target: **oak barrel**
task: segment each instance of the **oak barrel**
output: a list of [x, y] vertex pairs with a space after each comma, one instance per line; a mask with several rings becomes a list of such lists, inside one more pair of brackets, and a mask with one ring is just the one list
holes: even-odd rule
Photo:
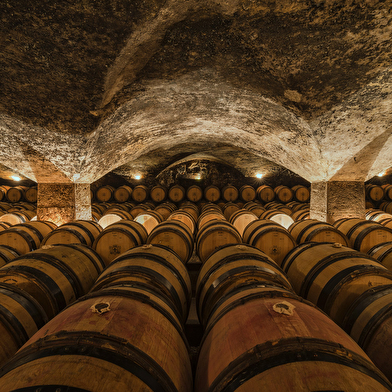
[[378, 370], [359, 346], [323, 312], [294, 294], [284, 289], [271, 287], [253, 287], [249, 286], [222, 298], [221, 302], [210, 319], [204, 334], [199, 354], [195, 378], [195, 392], [231, 391], [252, 392], [261, 390], [278, 392], [299, 391], [334, 391], [355, 392], [363, 390], [374, 392], [390, 391], [392, 387], [383, 374]]
[[381, 243], [375, 246], [368, 250], [367, 254], [374, 258], [375, 259], [383, 265], [387, 269], [392, 271], [392, 241], [387, 242]]
[[380, 286], [369, 289], [360, 295], [347, 312], [341, 326], [359, 345], [363, 349], [373, 362], [383, 373], [392, 382], [391, 352], [390, 347], [392, 339], [392, 285]]
[[193, 238], [193, 234], [186, 224], [178, 220], [173, 219], [162, 222], [159, 224], [152, 230], [147, 239], [147, 243], [154, 245], [156, 244], [165, 246], [172, 250], [177, 254], [184, 264], [189, 260], [192, 255], [194, 243]]
[[202, 199], [203, 195], [203, 191], [201, 187], [197, 185], [192, 185], [187, 188], [186, 195], [187, 199], [192, 202], [195, 203], [199, 202]]
[[164, 219], [162, 215], [158, 212], [150, 209], [145, 211], [138, 214], [134, 219], [134, 221], [140, 223], [146, 230], [148, 234], [160, 223], [164, 221]]
[[67, 244], [65, 245], [48, 246], [44, 249], [40, 249], [18, 257], [0, 268], [0, 282], [11, 284], [25, 291], [33, 297], [41, 304], [50, 319], [80, 296], [88, 292], [105, 266], [98, 254], [92, 249], [84, 245], [78, 244]]
[[249, 185], [244, 185], [240, 187], [239, 191], [239, 195], [241, 199], [245, 202], [253, 201], [256, 197], [256, 191], [253, 186]]
[[213, 185], [208, 185], [204, 190], [204, 198], [208, 201], [213, 203], [219, 200], [221, 195], [220, 189], [217, 186]]
[[134, 216], [131, 213], [124, 210], [117, 209], [116, 211], [114, 210], [110, 210], [110, 212], [105, 211], [105, 212], [101, 218], [99, 219], [98, 224], [104, 229], [110, 225], [124, 219], [129, 220], [133, 220]]
[[142, 202], [146, 201], [149, 195], [149, 190], [147, 186], [140, 184], [138, 185], [136, 185], [133, 189], [131, 196], [134, 201], [138, 203], [142, 203]]
[[242, 237], [236, 228], [230, 223], [225, 220], [212, 220], [201, 227], [196, 236], [196, 251], [203, 264], [211, 254], [218, 248], [224, 245], [233, 244], [238, 244], [242, 243]]
[[121, 203], [122, 202], [126, 202], [131, 199], [132, 191], [133, 191], [131, 187], [127, 185], [122, 185], [115, 189], [113, 193], [113, 196], [116, 201]]
[[199, 319], [202, 325], [206, 326], [210, 314], [221, 297], [226, 295], [233, 290], [257, 283], [274, 285], [285, 288], [292, 291], [291, 285], [283, 272], [272, 259], [256, 248], [247, 244], [233, 245], [230, 244], [219, 248], [212, 253], [201, 268], [196, 285], [196, 303]]
[[222, 198], [227, 202], [233, 202], [237, 200], [239, 195], [239, 191], [238, 190], [235, 186], [231, 185], [225, 185], [221, 190]]
[[365, 188], [365, 193], [366, 197], [372, 201], [377, 202], [378, 202], [384, 198], [384, 190], [381, 186], [372, 184], [367, 184]]
[[162, 201], [166, 199], [167, 195], [167, 189], [163, 186], [158, 184], [158, 185], [153, 186], [150, 191], [150, 199], [157, 203], [161, 203]]
[[242, 236], [245, 229], [248, 224], [253, 221], [258, 220], [258, 217], [252, 212], [246, 209], [239, 209], [239, 210], [233, 213], [230, 217], [230, 218], [229, 222], [234, 225], [235, 228], [237, 229], [241, 236]]
[[186, 268], [182, 261], [175, 252], [164, 246], [150, 244], [133, 248], [125, 252], [112, 261], [112, 263], [104, 270], [95, 283], [90, 291], [96, 291], [116, 285], [125, 283], [142, 285], [152, 291], [157, 291], [171, 302], [175, 311], [182, 323], [186, 321], [190, 307], [192, 294], [190, 277]]
[[21, 255], [25, 254], [40, 247], [41, 243], [45, 237], [57, 227], [57, 225], [49, 221], [30, 221], [25, 223], [14, 225], [7, 229], [0, 232], [0, 245], [6, 245], [16, 250]]
[[262, 185], [257, 188], [256, 193], [257, 197], [261, 202], [266, 203], [273, 201], [275, 198], [275, 194], [274, 189], [270, 186], [266, 185]]
[[0, 221], [7, 222], [13, 225], [19, 224], [30, 221], [30, 220], [36, 216], [36, 212], [32, 210], [17, 210], [19, 211], [8, 212], [0, 217]]
[[129, 220], [123, 219], [105, 228], [98, 236], [95, 240], [92, 247], [100, 256], [106, 265], [109, 265], [112, 260], [128, 250], [146, 243], [148, 234], [145, 228], [139, 223]]
[[8, 246], [4, 245], [0, 245], [0, 268], [4, 265], [11, 261], [15, 258], [21, 255], [19, 253], [14, 249]]
[[354, 301], [365, 291], [371, 287], [388, 284], [392, 284], [392, 273], [373, 258], [365, 254], [339, 244], [309, 242], [299, 245], [288, 254], [282, 264], [282, 268], [288, 276], [291, 283], [297, 294], [312, 302], [329, 315], [339, 326], [347, 311]]
[[74, 220], [74, 221], [60, 225], [44, 237], [42, 241], [40, 246], [47, 245], [63, 244], [76, 243], [84, 244], [91, 247], [95, 240], [102, 231], [102, 227], [94, 221], [90, 220]]
[[259, 219], [248, 224], [245, 229], [243, 235], [243, 242], [253, 246], [260, 250], [275, 261], [280, 266], [285, 256], [297, 245], [294, 239], [287, 229], [275, 222], [267, 219], [263, 220]]
[[310, 199], [310, 192], [308, 187], [301, 185], [296, 185], [291, 188], [292, 192], [293, 190], [294, 199], [302, 203], [308, 202]]
[[159, 297], [157, 293], [130, 286], [121, 286], [90, 293], [70, 306], [50, 321], [27, 342], [13, 359], [0, 372], [0, 390], [4, 391], [29, 389], [33, 384], [34, 390], [107, 392], [134, 391], [165, 391], [192, 392], [192, 373], [187, 343], [180, 324], [163, 297]]
[[177, 203], [183, 200], [184, 198], [186, 193], [184, 188], [180, 185], [176, 184], [172, 186], [171, 186], [168, 192], [168, 197], [173, 203]]
[[288, 230], [298, 244], [311, 241], [316, 242], [324, 242], [339, 243], [345, 246], [349, 246], [349, 241], [347, 237], [341, 232], [331, 224], [314, 219], [308, 219], [306, 220], [298, 221], [293, 223], [288, 229]]
[[181, 208], [171, 213], [167, 220], [177, 220], [182, 222], [186, 224], [189, 228], [192, 233], [192, 235], [194, 235], [196, 231], [196, 221], [193, 215], [189, 212], [184, 209]]
[[333, 225], [347, 236], [352, 248], [365, 253], [374, 246], [384, 242], [392, 241], [392, 229], [386, 227], [377, 222], [367, 220], [358, 218], [341, 218], [333, 223]]
[[177, 206], [173, 203], [169, 202], [165, 202], [158, 205], [154, 208], [154, 210], [161, 214], [165, 220], [169, 217], [171, 213], [177, 209]]
[[109, 185], [105, 185], [98, 188], [95, 193], [95, 197], [98, 201], [99, 202], [107, 202], [111, 200], [112, 200], [115, 189], [113, 186]]
[[279, 224], [285, 228], [287, 229], [294, 223], [294, 219], [287, 213], [279, 209], [273, 209], [271, 210], [267, 210], [260, 215], [259, 219], [264, 220], [268, 219], [273, 221]]
[[293, 199], [294, 195], [294, 191], [292, 189], [287, 186], [283, 185], [280, 185], [276, 187], [275, 186], [274, 190], [276, 197], [277, 200], [283, 203], [285, 203], [289, 202]]

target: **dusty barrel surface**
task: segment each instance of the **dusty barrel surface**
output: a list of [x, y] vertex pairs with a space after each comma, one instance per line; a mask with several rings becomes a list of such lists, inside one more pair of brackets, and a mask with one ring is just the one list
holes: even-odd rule
[[178, 184], [171, 186], [168, 192], [168, 197], [173, 203], [177, 203], [183, 200], [186, 194], [186, 192], [184, 188], [180, 185], [176, 185]]
[[196, 230], [196, 221], [194, 217], [191, 213], [184, 209], [181, 208], [171, 213], [167, 219], [168, 220], [177, 220], [187, 225], [191, 231], [193, 235], [195, 234]]
[[132, 192], [133, 191], [131, 187], [127, 185], [122, 185], [115, 189], [114, 193], [113, 191], [113, 196], [116, 201], [119, 202], [125, 202], [129, 200], [131, 198]]
[[97, 291], [101, 289], [125, 283], [134, 283], [144, 287], [152, 291], [157, 291], [171, 302], [175, 312], [179, 315], [179, 318], [184, 324], [188, 315], [191, 299], [191, 284], [188, 272], [181, 259], [172, 251], [165, 247], [157, 245], [144, 245], [132, 249], [124, 253], [118, 257], [104, 270], [95, 283], [91, 291]]
[[162, 222], [155, 227], [148, 236], [147, 243], [152, 245], [156, 244], [165, 246], [174, 251], [185, 264], [188, 261], [192, 255], [194, 243], [193, 238], [193, 234], [187, 225], [180, 221], [172, 219]]
[[262, 185], [257, 188], [256, 193], [257, 197], [261, 202], [266, 203], [273, 201], [275, 198], [275, 193], [273, 188], [267, 185]]
[[152, 187], [150, 191], [150, 197], [154, 202], [159, 203], [166, 199], [167, 195], [167, 190], [164, 186], [160, 185], [156, 185]]
[[392, 285], [374, 287], [366, 291], [360, 296], [356, 300], [347, 312], [341, 326], [361, 347], [375, 364], [387, 377], [392, 382], [392, 371], [391, 362], [390, 343], [392, 339]]
[[105, 263], [107, 265], [114, 259], [128, 250], [146, 243], [148, 234], [145, 228], [139, 223], [132, 220], [125, 220], [125, 219], [108, 226], [101, 232], [95, 240], [92, 247], [98, 253]]
[[106, 202], [110, 201], [113, 197], [113, 194], [115, 190], [115, 188], [109, 185], [105, 185], [97, 189], [97, 190], [95, 193], [95, 197], [98, 201], [99, 202]]
[[33, 210], [23, 210], [13, 211], [11, 213], [9, 209], [8, 212], [0, 217], [0, 221], [5, 222], [7, 222], [13, 225], [24, 223], [29, 221], [36, 216], [36, 212]]
[[261, 284], [274, 285], [291, 290], [293, 290], [285, 274], [272, 259], [256, 248], [249, 245], [242, 244], [240, 245], [228, 245], [220, 247], [214, 252], [210, 256], [203, 265], [200, 271], [196, 285], [196, 300], [197, 310], [201, 324], [206, 326], [209, 316], [220, 299], [232, 291], [257, 283]]
[[280, 392], [295, 391], [339, 391], [352, 392], [362, 390], [366, 384], [366, 391], [378, 392], [391, 390], [391, 385], [382, 373], [378, 370], [359, 346], [325, 314], [315, 307], [289, 291], [283, 289], [267, 287], [249, 288], [222, 298], [222, 302], [208, 323], [200, 349], [195, 379], [195, 392], [236, 391], [252, 392], [260, 390], [261, 384], [265, 390]]
[[104, 263], [96, 252], [87, 246], [79, 244], [67, 244], [65, 245], [50, 246], [46, 249], [40, 249], [18, 257], [0, 268], [0, 282], [7, 283], [24, 290], [39, 302], [50, 319], [79, 297], [87, 293], [105, 267]]
[[215, 250], [221, 246], [231, 244], [238, 244], [242, 243], [242, 238], [239, 232], [232, 224], [224, 220], [214, 220], [207, 223], [201, 228], [196, 237], [196, 250], [200, 260], [204, 263], [207, 259]]
[[263, 219], [262, 220], [266, 219], [271, 220], [277, 223], [287, 229], [294, 223], [294, 219], [289, 215], [292, 212], [286, 211], [286, 212], [281, 209], [273, 209], [271, 210], [267, 210], [260, 215], [259, 219]]
[[286, 256], [296, 245], [296, 243], [294, 239], [287, 229], [275, 222], [267, 219], [251, 221], [246, 227], [243, 233], [243, 242], [256, 247], [270, 257], [280, 266], [283, 260]]
[[328, 314], [334, 321], [340, 325], [348, 309], [359, 296], [370, 287], [388, 284], [392, 284], [392, 273], [370, 256], [347, 247], [326, 243], [311, 243], [298, 244], [286, 257], [282, 264], [282, 268], [288, 276], [291, 283], [297, 294], [310, 301]]
[[301, 243], [313, 241], [314, 242], [324, 242], [339, 243], [345, 246], [349, 246], [349, 241], [347, 237], [341, 232], [331, 224], [314, 219], [308, 219], [306, 220], [298, 221], [293, 223], [288, 229], [290, 233], [294, 238], [298, 244]]
[[202, 188], [197, 185], [192, 185], [188, 187], [186, 193], [187, 199], [192, 202], [195, 203], [199, 202], [202, 198], [203, 196], [203, 192]]
[[163, 216], [158, 212], [154, 210], [146, 210], [146, 211], [139, 213], [134, 219], [134, 221], [140, 223], [146, 230], [148, 234], [154, 229], [157, 225], [165, 220]]
[[30, 295], [25, 291], [11, 284], [4, 283], [0, 283], [0, 332], [1, 336], [0, 343], [0, 366], [3, 366], [17, 351], [32, 336], [49, 321], [48, 317], [40, 304]]
[[249, 223], [258, 219], [257, 215], [250, 211], [246, 209], [240, 209], [232, 214], [229, 221], [230, 221], [242, 236], [245, 229]]
[[297, 186], [293, 186], [291, 189], [293, 192], [294, 198], [299, 202], [308, 202], [310, 199], [310, 192], [308, 187], [301, 185], [295, 185]]
[[392, 241], [392, 229], [384, 226], [377, 222], [367, 220], [358, 218], [343, 218], [334, 222], [333, 225], [347, 236], [348, 239], [352, 248], [365, 253], [374, 246], [387, 241]]
[[222, 188], [221, 192], [223, 200], [224, 200], [227, 202], [233, 202], [237, 200], [239, 195], [239, 191], [238, 190], [235, 186], [231, 185], [227, 185]]
[[7, 229], [0, 232], [0, 245], [6, 245], [16, 250], [21, 255], [25, 254], [31, 251], [38, 249], [46, 236], [55, 229], [57, 228], [57, 225], [48, 221], [30, 221], [25, 223], [14, 225]]
[[47, 235], [44, 238], [41, 243], [41, 247], [44, 245], [64, 244], [71, 243], [77, 243], [84, 244], [91, 247], [95, 240], [102, 231], [102, 227], [94, 221], [82, 220], [77, 220], [61, 225], [56, 228]]
[[[30, 339], [12, 360], [2, 369], [0, 379], [0, 390], [5, 391], [34, 387], [34, 391], [38, 388], [57, 388], [68, 390], [100, 392], [119, 391], [145, 391], [192, 392], [192, 375], [187, 344], [179, 322], [163, 299], [155, 293], [151, 293], [132, 287], [112, 287], [112, 288], [89, 294], [63, 311]], [[76, 367], [78, 376], [74, 377]]]
[[110, 225], [124, 219], [127, 220], [133, 220], [134, 216], [129, 212], [124, 210], [117, 209], [115, 210], [107, 210], [100, 219], [99, 218], [98, 224], [104, 229]]
[[221, 193], [220, 189], [217, 186], [213, 185], [208, 185], [204, 190], [204, 197], [207, 201], [212, 202], [212, 203], [217, 201], [220, 199]]
[[133, 188], [133, 190], [131, 196], [134, 201], [138, 203], [142, 203], [142, 202], [146, 201], [149, 195], [149, 190], [147, 186], [143, 185], [138, 185]]
[[4, 245], [0, 245], [0, 267], [1, 267], [15, 258], [21, 255], [19, 253], [14, 249], [8, 246]]

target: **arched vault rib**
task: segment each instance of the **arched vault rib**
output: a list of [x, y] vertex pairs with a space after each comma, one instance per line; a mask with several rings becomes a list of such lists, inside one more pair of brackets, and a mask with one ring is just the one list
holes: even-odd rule
[[172, 81], [154, 80], [143, 84], [139, 93], [121, 107], [111, 116], [104, 120], [95, 132], [90, 136], [88, 154], [81, 178], [92, 182], [115, 168], [152, 150], [158, 146], [169, 149], [177, 144], [198, 142], [207, 144], [216, 142], [225, 143], [248, 150], [257, 155], [278, 163], [310, 181], [325, 175], [318, 146], [307, 123], [277, 103], [254, 92], [236, 88], [225, 82], [212, 69], [201, 69]]

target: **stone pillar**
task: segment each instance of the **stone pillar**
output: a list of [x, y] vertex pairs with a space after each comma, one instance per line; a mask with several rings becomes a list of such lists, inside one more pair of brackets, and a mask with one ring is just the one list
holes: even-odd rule
[[51, 183], [38, 183], [37, 206], [37, 220], [47, 220], [59, 225], [79, 219], [88, 220], [92, 220], [90, 184], [77, 184], [71, 183], [67, 184]]
[[310, 218], [332, 223], [341, 218], [347, 218], [353, 217], [365, 219], [365, 206], [365, 186], [364, 182], [350, 181], [331, 181], [327, 182], [311, 183]]

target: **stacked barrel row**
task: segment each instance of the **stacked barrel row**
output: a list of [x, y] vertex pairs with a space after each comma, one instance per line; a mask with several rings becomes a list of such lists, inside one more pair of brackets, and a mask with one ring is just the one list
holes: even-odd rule
[[98, 202], [108, 202], [112, 201], [121, 202], [133, 201], [138, 203], [147, 201], [149, 198], [154, 202], [159, 203], [166, 200], [176, 203], [186, 200], [196, 203], [202, 200], [212, 202], [216, 202], [222, 200], [227, 202], [241, 200], [245, 202], [256, 200], [266, 203], [276, 200], [285, 203], [289, 202], [293, 200], [301, 202], [309, 202], [310, 196], [309, 187], [301, 185], [290, 187], [284, 185], [280, 185], [274, 188], [267, 185], [262, 185], [256, 188], [250, 185], [244, 185], [238, 188], [232, 185], [227, 185], [221, 188], [211, 184], [203, 189], [197, 185], [191, 185], [187, 189], [177, 184], [167, 188], [161, 185], [156, 185], [150, 188], [144, 185], [138, 185], [133, 188], [127, 185], [123, 185], [117, 188], [107, 185], [98, 188], [94, 193], [94, 199]]
[[191, 285], [189, 276], [183, 261], [167, 247], [152, 244], [134, 247], [113, 260], [95, 281], [89, 293], [70, 305], [31, 337], [18, 352], [3, 367], [0, 373], [0, 390], [8, 391], [34, 387], [34, 390], [120, 391], [124, 390], [141, 391], [149, 390], [191, 392], [193, 388], [192, 374], [188, 342], [184, 333], [184, 324], [188, 314], [191, 300]]
[[30, 187], [24, 186], [14, 186], [0, 185], [0, 201], [14, 203], [22, 202], [37, 203], [37, 186]]
[[392, 391], [391, 384], [357, 344], [335, 323], [314, 305], [295, 294], [287, 276], [275, 262], [261, 251], [249, 245], [241, 244], [223, 246], [215, 250], [205, 261], [200, 271], [196, 293], [197, 309], [204, 331], [199, 354], [195, 380], [195, 392], [242, 390], [252, 392], [261, 388], [278, 392], [336, 390], [350, 392], [361, 390], [372, 391]]
[[365, 189], [367, 208], [381, 208], [381, 204], [382, 205], [386, 206], [392, 202], [392, 185], [390, 184], [379, 185], [373, 184], [366, 184]]

